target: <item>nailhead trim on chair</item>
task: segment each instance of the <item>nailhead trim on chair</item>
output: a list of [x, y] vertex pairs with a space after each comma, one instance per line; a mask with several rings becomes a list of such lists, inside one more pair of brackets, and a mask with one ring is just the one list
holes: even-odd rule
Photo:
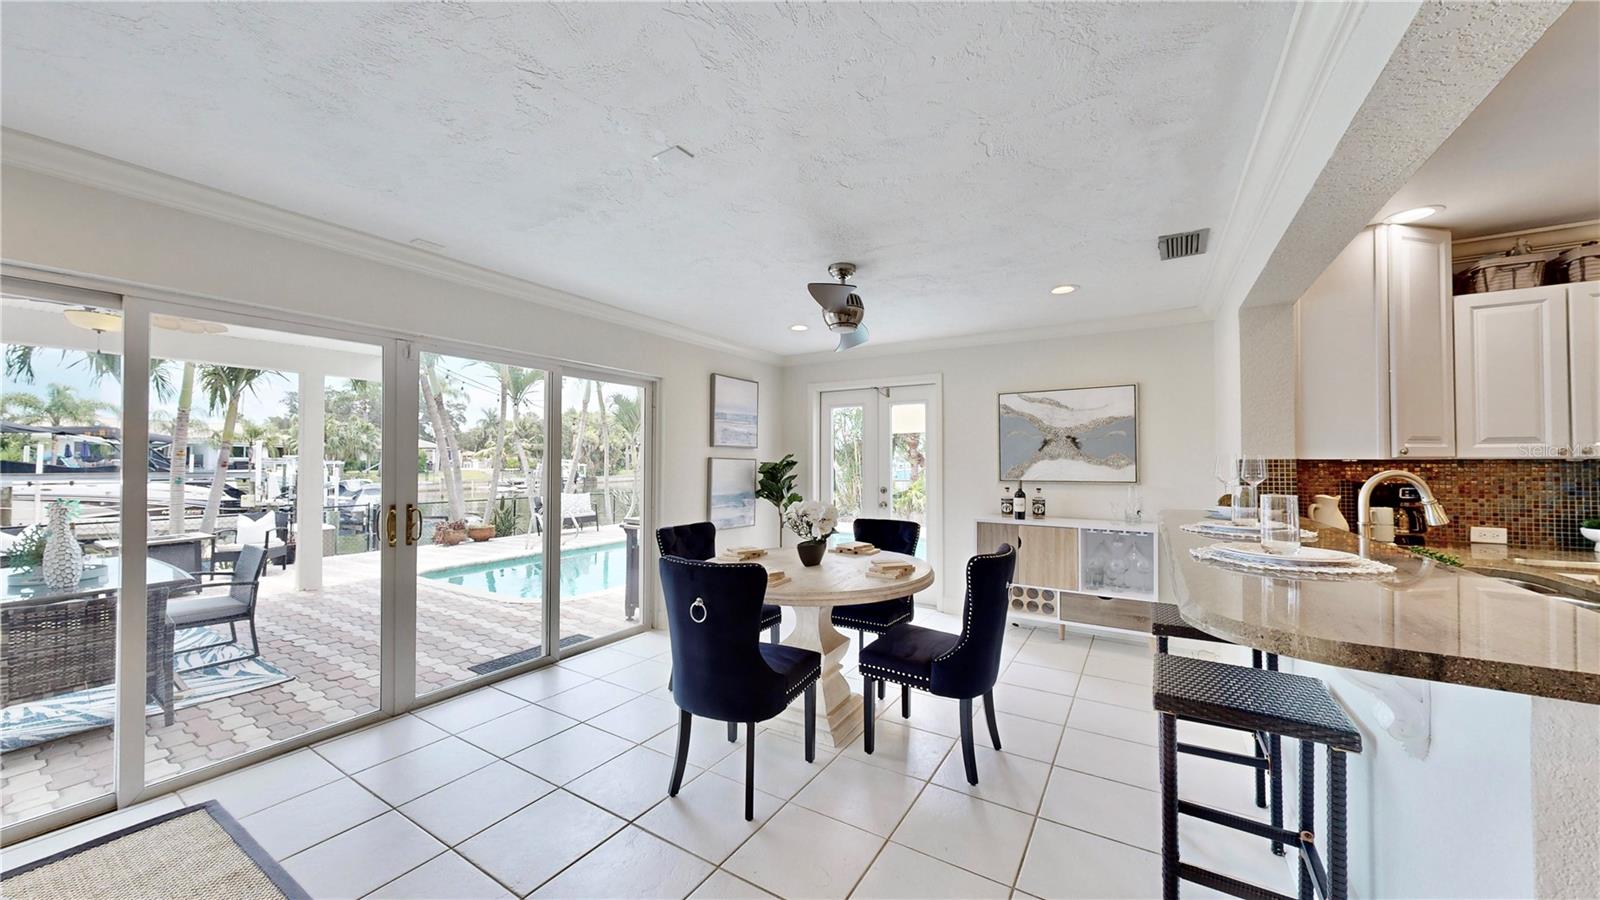
[[1004, 554], [996, 553], [976, 555], [969, 559], [966, 570], [966, 582], [967, 586], [963, 601], [964, 615], [961, 637], [957, 644], [943, 655], [934, 658], [931, 662], [939, 662], [947, 659], [960, 649], [968, 640], [970, 633], [970, 622], [972, 613], [971, 572], [973, 566], [979, 559], [993, 559], [1002, 558]]
[[801, 693], [808, 687], [818, 681], [820, 676], [820, 663], [818, 669], [814, 670], [801, 682], [794, 688], [789, 691], [785, 696], [785, 702], [791, 701], [796, 695]]
[[892, 681], [896, 683], [905, 683], [907, 679], [928, 683], [930, 679], [886, 669], [870, 664], [859, 664], [858, 667], [864, 672], [871, 670], [875, 673], [880, 671], [884, 675], [872, 674], [876, 678], [880, 677], [887, 681]]
[[878, 632], [878, 629], [886, 629], [902, 622], [910, 621], [914, 615], [909, 613], [888, 623], [867, 622], [863, 620], [854, 619], [847, 616], [841, 617], [835, 614], [832, 619], [834, 625], [863, 630]]

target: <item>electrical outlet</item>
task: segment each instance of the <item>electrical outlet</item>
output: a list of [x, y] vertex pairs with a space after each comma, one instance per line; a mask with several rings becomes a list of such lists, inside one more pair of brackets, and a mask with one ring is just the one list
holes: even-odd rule
[[1507, 529], [1499, 527], [1485, 527], [1475, 526], [1470, 529], [1470, 541], [1473, 543], [1508, 544], [1508, 534]]

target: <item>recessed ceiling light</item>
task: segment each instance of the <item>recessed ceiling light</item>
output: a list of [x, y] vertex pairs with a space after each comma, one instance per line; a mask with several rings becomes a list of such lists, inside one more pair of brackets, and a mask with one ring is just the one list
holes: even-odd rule
[[1077, 290], [1079, 286], [1072, 284], [1062, 284], [1052, 288], [1050, 293], [1054, 295], [1062, 295], [1069, 294]]
[[797, 324], [799, 323], [788, 326], [789, 330], [793, 332], [804, 332], [809, 330], [809, 326], [804, 324]]
[[1430, 205], [1397, 212], [1383, 220], [1389, 224], [1406, 224], [1422, 220], [1444, 210], [1446, 207], [1442, 205]]

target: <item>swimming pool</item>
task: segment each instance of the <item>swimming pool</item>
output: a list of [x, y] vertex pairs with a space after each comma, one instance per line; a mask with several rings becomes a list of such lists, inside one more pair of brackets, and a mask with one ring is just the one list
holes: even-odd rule
[[[543, 555], [534, 555], [448, 568], [423, 573], [422, 577], [478, 591], [525, 599], [537, 599], [543, 595]], [[618, 543], [566, 550], [561, 553], [560, 578], [561, 597], [571, 597], [624, 587], [626, 583], [626, 544]]]

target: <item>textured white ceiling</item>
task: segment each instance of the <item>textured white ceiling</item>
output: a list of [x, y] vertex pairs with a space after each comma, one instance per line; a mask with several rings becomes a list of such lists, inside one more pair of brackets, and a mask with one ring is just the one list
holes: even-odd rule
[[1450, 229], [1457, 239], [1600, 218], [1600, 52], [1600, 2], [1574, 2], [1495, 88], [1378, 213], [1375, 222], [1398, 211], [1440, 203], [1448, 208], [1422, 224]]
[[[590, 4], [4, 4], [3, 124], [400, 242], [420, 238], [444, 244], [446, 255], [781, 354], [831, 347], [803, 284], [824, 278], [830, 261], [855, 260], [875, 343], [1062, 325], [1192, 308], [1212, 258], [1158, 263], [1153, 238], [1162, 233], [1210, 226], [1219, 240], [1294, 9], [1289, 3], [726, 5]], [[677, 143], [695, 155], [662, 166], [650, 156]], [[1065, 299], [1047, 291], [1065, 280], [1084, 287]], [[809, 335], [787, 332], [789, 322], [811, 323]]]

